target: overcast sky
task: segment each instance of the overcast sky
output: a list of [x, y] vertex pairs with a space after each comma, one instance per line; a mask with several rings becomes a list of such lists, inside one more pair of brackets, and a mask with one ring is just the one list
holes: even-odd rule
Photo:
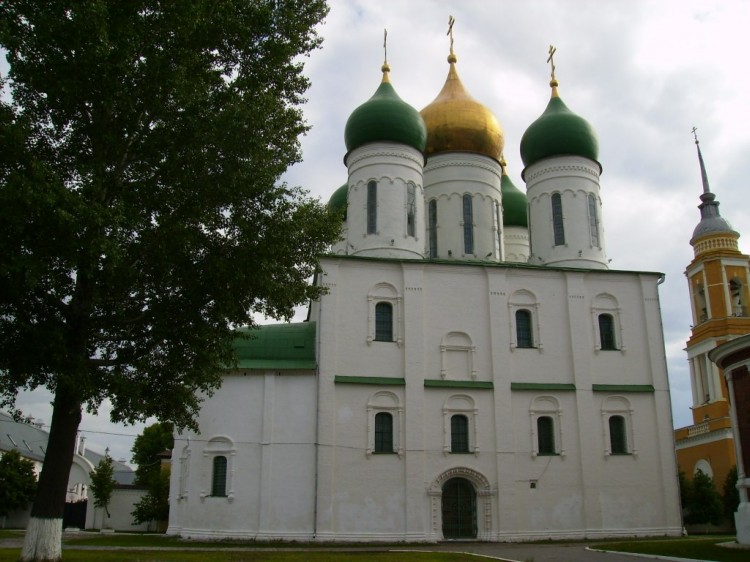
[[[449, 14], [455, 16], [454, 48], [458, 58], [458, 72], [469, 93], [495, 113], [505, 132], [505, 154], [511, 179], [523, 190], [519, 144], [524, 130], [544, 111], [549, 98], [547, 51], [551, 43], [557, 47], [555, 58], [560, 95], [569, 108], [589, 120], [599, 136], [604, 237], [612, 269], [663, 271], [667, 277], [660, 290], [675, 427], [692, 424], [690, 387], [684, 346], [690, 331], [691, 320], [684, 269], [693, 257], [689, 239], [699, 219], [700, 174], [691, 129], [697, 126], [711, 187], [721, 204], [721, 213], [741, 233], [740, 250], [750, 254], [750, 198], [747, 191], [750, 174], [750, 75], [745, 41], [750, 22], [750, 2], [706, 0], [575, 0], [502, 0], [330, 0], [331, 11], [320, 31], [325, 44], [304, 63], [312, 83], [304, 113], [312, 129], [302, 140], [304, 162], [289, 171], [286, 180], [305, 187], [325, 201], [347, 178], [343, 132], [348, 115], [373, 94], [381, 79], [384, 28], [388, 29], [388, 58], [393, 86], [402, 98], [419, 110], [431, 102], [443, 86], [448, 70], [449, 41], [446, 35]], [[131, 439], [97, 432], [136, 434], [143, 428], [111, 425], [103, 409], [98, 416], [85, 415], [81, 426], [87, 433], [89, 445], [101, 450], [110, 445], [114, 458], [130, 458]], [[21, 409], [50, 421], [48, 396], [25, 397]]]

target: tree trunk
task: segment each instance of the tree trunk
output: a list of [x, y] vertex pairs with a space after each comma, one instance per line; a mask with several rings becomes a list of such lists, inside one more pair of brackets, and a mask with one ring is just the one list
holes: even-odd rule
[[63, 516], [69, 477], [75, 446], [78, 428], [81, 420], [81, 403], [74, 389], [62, 381], [58, 381], [53, 404], [53, 412], [49, 438], [43, 466], [40, 474], [36, 497], [33, 505], [22, 551], [19, 560], [23, 562], [45, 562], [58, 561], [62, 559], [61, 545]]

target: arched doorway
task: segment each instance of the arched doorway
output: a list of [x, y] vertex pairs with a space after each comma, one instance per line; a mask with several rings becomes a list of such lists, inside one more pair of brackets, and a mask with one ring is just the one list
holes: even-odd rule
[[442, 525], [443, 537], [447, 539], [477, 538], [476, 491], [472, 483], [463, 478], [457, 477], [447, 480], [442, 489]]

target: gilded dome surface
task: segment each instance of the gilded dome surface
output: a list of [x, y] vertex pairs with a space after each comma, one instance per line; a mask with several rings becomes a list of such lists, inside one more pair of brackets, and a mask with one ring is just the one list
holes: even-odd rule
[[345, 183], [334, 191], [327, 204], [329, 210], [333, 212], [338, 212], [342, 213], [343, 220], [346, 220], [348, 191], [348, 183]]
[[527, 167], [547, 157], [563, 155], [573, 155], [582, 156], [598, 162], [598, 142], [595, 132], [589, 123], [584, 119], [570, 110], [557, 94], [555, 87], [552, 96], [547, 107], [542, 115], [528, 127], [522, 138], [520, 148], [523, 163]]
[[450, 67], [446, 82], [438, 96], [420, 112], [427, 127], [427, 143], [425, 151], [427, 155], [445, 152], [463, 151], [483, 154], [499, 161], [504, 145], [504, 135], [499, 122], [490, 110], [470, 96], [461, 82], [455, 67], [456, 57], [452, 53], [448, 59]]
[[527, 209], [528, 203], [527, 196], [515, 186], [510, 178], [507, 174], [503, 162], [503, 173], [501, 179], [501, 191], [503, 211], [503, 223], [504, 227], [513, 226], [528, 228], [528, 216]]
[[424, 122], [418, 111], [400, 98], [391, 84], [388, 76], [389, 66], [383, 65], [383, 80], [373, 96], [366, 102], [356, 108], [347, 121], [345, 129], [345, 142], [347, 151], [351, 151], [370, 142], [388, 141], [408, 145], [422, 152], [425, 148], [426, 136], [426, 130]]

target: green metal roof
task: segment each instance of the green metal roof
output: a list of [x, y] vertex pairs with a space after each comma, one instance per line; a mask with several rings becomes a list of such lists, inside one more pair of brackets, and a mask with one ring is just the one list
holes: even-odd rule
[[286, 324], [264, 325], [254, 329], [242, 328], [236, 332], [250, 337], [237, 337], [234, 344], [239, 369], [269, 369], [286, 370], [303, 369], [307, 370], [316, 368], [315, 344], [316, 326], [315, 322], [305, 322]]
[[501, 180], [501, 190], [503, 210], [503, 226], [515, 226], [528, 228], [528, 215], [527, 211], [528, 201], [526, 195], [517, 188], [507, 174], [503, 174]]
[[389, 141], [408, 145], [420, 151], [424, 151], [426, 144], [427, 133], [425, 124], [419, 112], [400, 98], [391, 84], [384, 80], [374, 94], [368, 101], [356, 108], [347, 121], [345, 129], [345, 143], [348, 152], [368, 143], [380, 141]]
[[598, 162], [598, 141], [594, 130], [586, 120], [571, 111], [558, 96], [553, 96], [543, 114], [527, 128], [522, 138], [520, 148], [523, 163], [527, 167], [545, 158], [560, 155], [573, 155], [582, 156]]
[[328, 202], [328, 207], [330, 211], [342, 213], [343, 219], [345, 222], [347, 215], [348, 182], [347, 182], [334, 191]]

